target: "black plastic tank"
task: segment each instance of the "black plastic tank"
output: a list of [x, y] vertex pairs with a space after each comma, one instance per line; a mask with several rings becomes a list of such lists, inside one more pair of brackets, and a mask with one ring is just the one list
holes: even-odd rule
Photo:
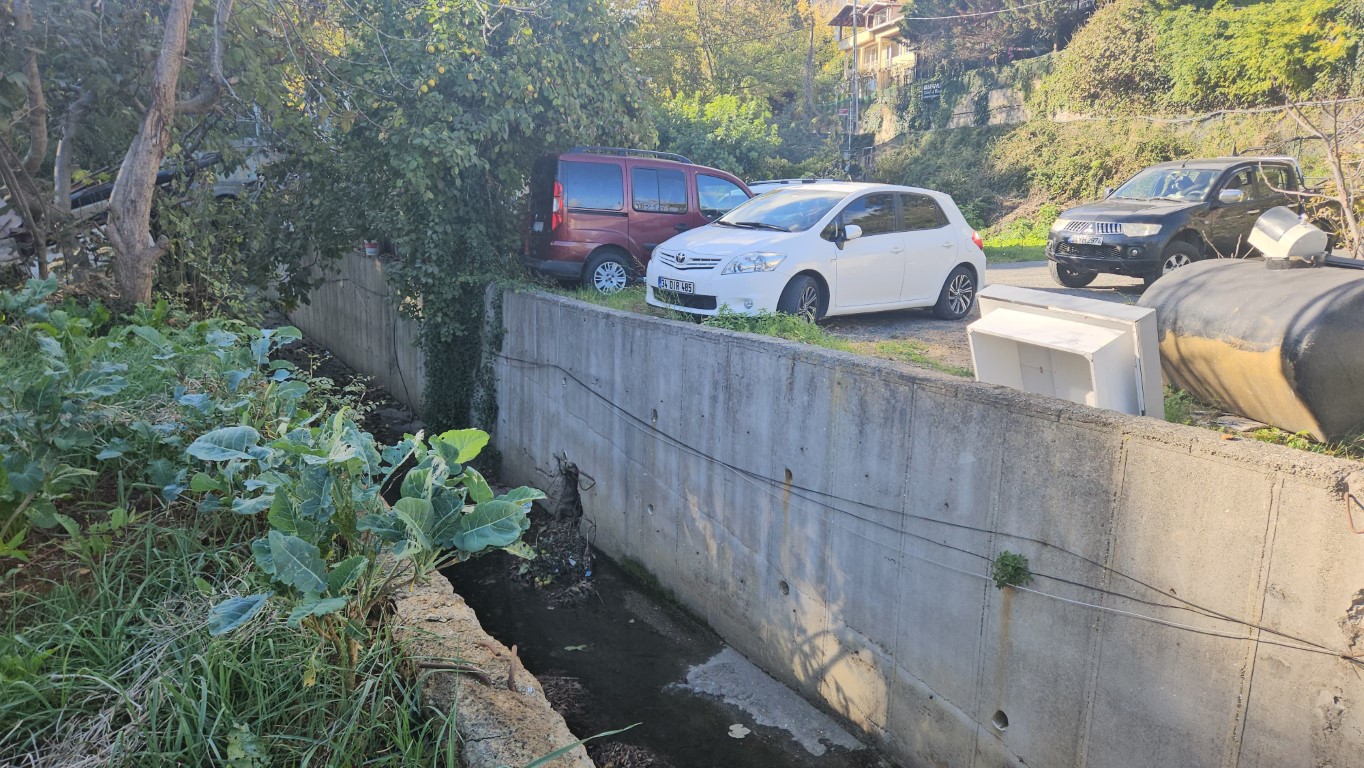
[[1292, 432], [1306, 432], [1319, 440], [1336, 441], [1364, 432], [1364, 271], [1329, 267], [1270, 270], [1259, 260], [1216, 259], [1196, 263], [1169, 273], [1150, 286], [1137, 304], [1156, 310], [1162, 370], [1166, 383], [1209, 403]]

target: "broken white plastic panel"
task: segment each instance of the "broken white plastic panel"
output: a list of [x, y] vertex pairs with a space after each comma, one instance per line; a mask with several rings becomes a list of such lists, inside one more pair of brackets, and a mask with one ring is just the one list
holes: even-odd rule
[[1163, 399], [1155, 312], [1149, 309], [1050, 292], [993, 284], [979, 293], [982, 318], [968, 326], [968, 336], [977, 380], [1131, 414], [1164, 418]]

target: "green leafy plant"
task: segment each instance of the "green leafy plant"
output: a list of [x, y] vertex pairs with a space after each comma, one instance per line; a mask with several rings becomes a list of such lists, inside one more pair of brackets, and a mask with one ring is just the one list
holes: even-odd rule
[[503, 549], [530, 559], [535, 553], [519, 539], [528, 526], [531, 503], [545, 494], [525, 486], [497, 496], [476, 468], [468, 465], [488, 443], [488, 434], [474, 429], [452, 430], [426, 440], [419, 434], [381, 451], [343, 410], [319, 426], [280, 427], [281, 436], [269, 441], [250, 426], [225, 427], [202, 435], [185, 449], [187, 456], [207, 466], [190, 480], [190, 491], [200, 494], [200, 509], [263, 518], [270, 528], [251, 544], [259, 592], [222, 601], [210, 611], [209, 633], [222, 635], [244, 626], [273, 600], [288, 611], [287, 624], [308, 628], [332, 646], [344, 667], [352, 667], [369, 636], [368, 617], [391, 590], [425, 577], [433, 570], [492, 549]]
[[991, 575], [998, 589], [1002, 589], [1006, 586], [1021, 586], [1030, 583], [1033, 577], [1026, 556], [1006, 550], [997, 555], [992, 564]]
[[24, 543], [31, 527], [68, 532], [67, 546], [87, 560], [100, 555], [140, 513], [173, 503], [187, 488], [185, 444], [225, 423], [270, 431], [281, 423], [306, 423], [312, 409], [331, 406], [329, 395], [313, 398], [309, 377], [299, 376], [290, 362], [270, 359], [277, 347], [301, 338], [296, 328], [254, 329], [229, 320], [192, 321], [163, 302], [131, 312], [123, 324], [111, 325], [109, 313], [100, 305], [52, 304], [56, 282], [33, 280], [22, 291], [0, 294], [0, 365], [7, 373], [0, 385], [0, 555], [25, 556]]

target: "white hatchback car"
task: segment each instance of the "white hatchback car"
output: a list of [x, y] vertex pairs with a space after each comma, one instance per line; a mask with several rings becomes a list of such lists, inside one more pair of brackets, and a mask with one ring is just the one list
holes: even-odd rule
[[743, 203], [709, 225], [673, 237], [655, 249], [647, 267], [648, 304], [703, 315], [714, 315], [723, 307], [738, 313], [777, 311], [800, 315], [813, 321], [828, 316], [930, 306], [938, 318], [961, 319], [971, 311], [986, 270], [980, 236], [968, 225], [951, 197], [935, 191], [901, 186], [846, 182], [830, 182], [781, 188]]

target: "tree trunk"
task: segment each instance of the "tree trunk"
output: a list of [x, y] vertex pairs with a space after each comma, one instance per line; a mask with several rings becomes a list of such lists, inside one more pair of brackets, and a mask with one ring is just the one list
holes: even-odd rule
[[152, 99], [141, 127], [124, 158], [110, 198], [108, 235], [115, 254], [113, 271], [121, 302], [126, 307], [150, 301], [156, 262], [167, 249], [165, 238], [153, 241], [150, 231], [150, 219], [157, 174], [171, 140], [171, 127], [176, 114], [202, 114], [215, 107], [222, 88], [231, 89], [222, 69], [224, 31], [234, 4], [233, 0], [218, 0], [215, 6], [210, 70], [203, 88], [190, 99], [177, 103], [176, 92], [194, 5], [193, 0], [172, 0], [151, 87]]
[[81, 120], [93, 101], [94, 91], [83, 90], [67, 110], [62, 120], [62, 129], [54, 159], [54, 193], [52, 203], [60, 230], [58, 236], [67, 266], [82, 280], [90, 269], [92, 264], [85, 251], [77, 247], [72, 216], [71, 195], [73, 166], [74, 144]]
[[814, 88], [815, 66], [815, 41], [817, 24], [813, 9], [810, 15], [810, 26], [808, 44], [803, 76], [803, 84], [806, 119], [812, 119], [817, 115]]
[[31, 176], [37, 172], [47, 154], [48, 142], [47, 117], [48, 111], [42, 86], [41, 73], [39, 69], [35, 41], [30, 39], [34, 24], [31, 9], [27, 0], [14, 0], [13, 6], [16, 28], [20, 35], [20, 42], [29, 49], [25, 64], [27, 122], [30, 141], [22, 165], [25, 172]]
[[704, 73], [705, 80], [709, 86], [714, 86], [716, 74], [713, 55], [707, 38], [705, 17], [703, 7], [703, 0], [696, 0], [697, 27], [700, 47], [704, 55], [706, 65]]
[[173, 0], [166, 18], [163, 40], [153, 75], [151, 101], [140, 129], [130, 146], [118, 173], [110, 199], [108, 234], [114, 252], [113, 271], [121, 302], [126, 307], [150, 301], [156, 262], [166, 249], [166, 242], [153, 242], [150, 232], [150, 219], [157, 174], [170, 142], [171, 128], [176, 112], [176, 91], [193, 10], [193, 0]]

